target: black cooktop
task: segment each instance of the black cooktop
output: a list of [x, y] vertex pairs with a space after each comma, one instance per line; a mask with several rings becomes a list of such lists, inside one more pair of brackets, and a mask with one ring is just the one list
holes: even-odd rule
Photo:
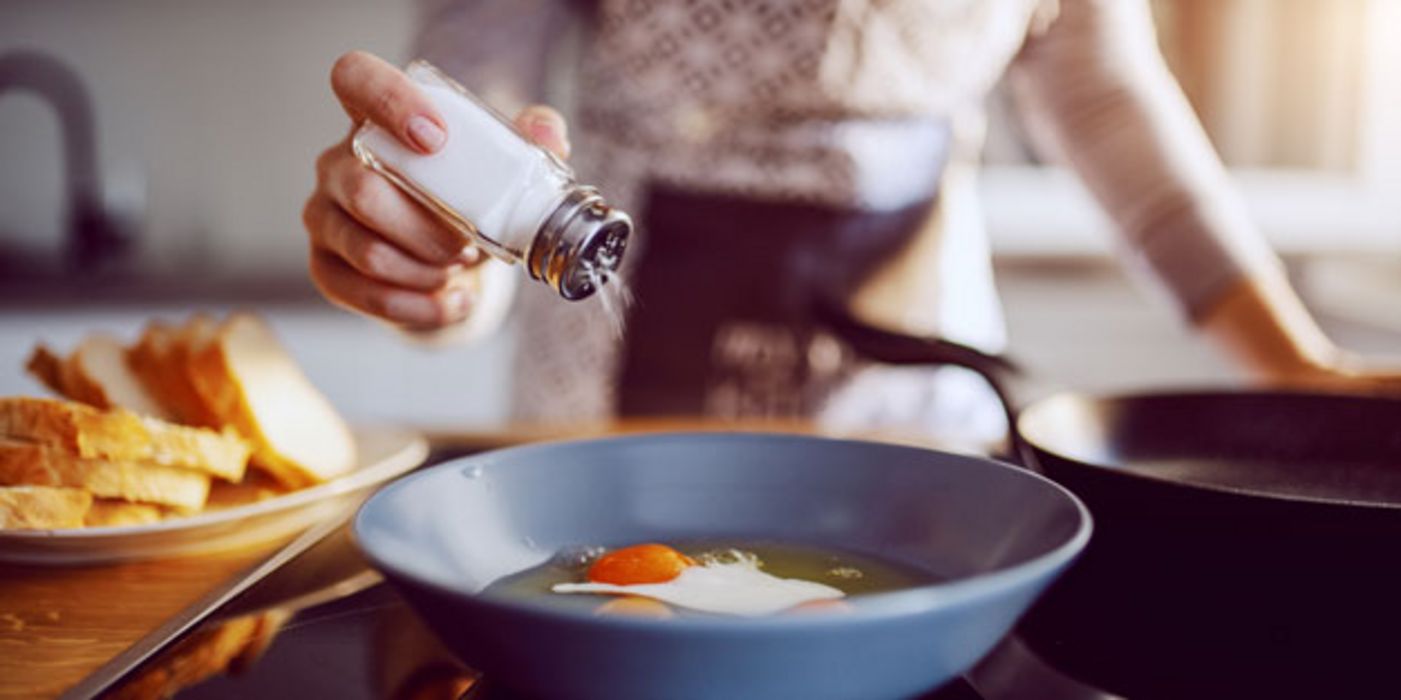
[[[456, 661], [432, 636], [393, 589], [370, 571], [350, 539], [347, 525], [341, 527], [209, 616], [204, 623], [110, 686], [118, 697], [148, 697], [153, 691], [139, 683], [164, 683], [167, 690], [179, 686], [181, 700], [231, 700], [237, 698], [375, 700], [519, 700]], [[917, 700], [1106, 700], [1116, 697], [1054, 670], [1015, 635], [996, 648], [974, 671]], [[220, 630], [234, 630], [257, 641], [235, 640], [243, 650], [234, 657], [220, 656]], [[430, 464], [455, 455], [439, 453], [429, 460]]]
[[[231, 700], [249, 698], [336, 698], [340, 700], [522, 700], [459, 663], [440, 645], [389, 585], [380, 583], [346, 597], [300, 611], [284, 621], [257, 657], [235, 665], [234, 669], [182, 690], [177, 697], [183, 700]], [[1115, 696], [1092, 689], [1049, 668], [1014, 637], [998, 648], [973, 672], [917, 700], [1107, 700]], [[143, 671], [170, 659], [170, 651], [145, 666]]]
[[[441, 648], [399, 597], [383, 583], [349, 597], [305, 611], [288, 620], [261, 657], [240, 672], [211, 679], [180, 693], [181, 700], [231, 700], [249, 698], [337, 698], [341, 700], [449, 700], [518, 700], [506, 690], [491, 687], [490, 678], [478, 678]], [[986, 699], [967, 680], [959, 679], [919, 700], [981, 700]]]

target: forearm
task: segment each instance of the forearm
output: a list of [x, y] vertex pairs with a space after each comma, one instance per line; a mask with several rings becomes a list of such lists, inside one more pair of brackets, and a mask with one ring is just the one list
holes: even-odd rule
[[1029, 42], [1013, 69], [1013, 85], [1040, 145], [1048, 146], [1052, 156], [1073, 168], [1116, 225], [1125, 253], [1136, 267], [1151, 271], [1180, 303], [1185, 314], [1197, 322], [1240, 278], [1282, 275], [1282, 266], [1253, 226], [1224, 169], [1181, 92], [1158, 54], [1147, 4], [1132, 0], [1063, 0], [1061, 13], [1046, 34]]
[[1337, 353], [1289, 285], [1283, 267], [1251, 222], [1226, 172], [1157, 51], [1146, 3], [1123, 0], [1064, 0], [1062, 13], [1045, 36], [1033, 40], [1019, 59], [1015, 74], [1019, 95], [1059, 158], [1076, 170], [1115, 223], [1133, 266], [1151, 271], [1178, 300], [1183, 311], [1203, 332], [1261, 380], [1302, 379], [1335, 362]]

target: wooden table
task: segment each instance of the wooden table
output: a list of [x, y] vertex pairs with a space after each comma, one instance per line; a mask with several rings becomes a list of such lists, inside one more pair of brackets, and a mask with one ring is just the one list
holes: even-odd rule
[[0, 565], [0, 698], [48, 698], [63, 693], [170, 618], [200, 600], [225, 581], [256, 565], [286, 542], [276, 541], [249, 548], [199, 556], [115, 564], [69, 567]]
[[[176, 615], [200, 601], [234, 577], [257, 566], [286, 544], [285, 540], [246, 549], [201, 556], [82, 567], [56, 567], [0, 565], [0, 699], [55, 697], [66, 691]], [[733, 423], [662, 418], [546, 429], [519, 427], [494, 432], [426, 431], [435, 448], [452, 452], [469, 452], [540, 440], [682, 430], [807, 433], [823, 433], [811, 424], [792, 422], [759, 422]], [[904, 436], [864, 434], [866, 438], [928, 445], [927, 441]]]

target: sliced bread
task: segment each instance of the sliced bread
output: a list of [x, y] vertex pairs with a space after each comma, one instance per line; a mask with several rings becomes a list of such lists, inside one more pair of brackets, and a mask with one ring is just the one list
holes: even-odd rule
[[231, 481], [239, 481], [245, 472], [250, 452], [249, 444], [233, 433], [174, 425], [121, 410], [102, 411], [75, 402], [29, 397], [2, 397], [0, 401], [0, 436], [50, 444], [79, 458], [151, 463], [158, 466], [178, 467], [207, 473]]
[[198, 510], [204, 506], [210, 487], [209, 474], [176, 467], [167, 467], [134, 461], [104, 458], [82, 458], [47, 444], [0, 438], [0, 486], [46, 486], [80, 488], [100, 497], [164, 505], [188, 511]]
[[86, 527], [112, 527], [149, 524], [163, 519], [165, 511], [161, 506], [110, 499], [97, 498], [93, 500], [92, 505], [84, 517], [82, 524]]
[[218, 419], [204, 403], [191, 381], [188, 369], [190, 338], [185, 328], [177, 328], [157, 321], [148, 324], [141, 337], [127, 352], [128, 364], [150, 394], [181, 424], [203, 427], [219, 427]]
[[94, 334], [86, 337], [67, 359], [64, 385], [71, 393], [70, 397], [104, 409], [122, 408], [138, 414], [171, 421], [174, 417], [157, 398], [152, 395], [128, 363], [126, 348], [120, 341], [106, 334]]
[[0, 529], [50, 529], [82, 527], [87, 513], [93, 501], [92, 495], [82, 489], [40, 486], [0, 487]]
[[62, 396], [69, 396], [69, 390], [65, 387], [64, 372], [65, 360], [42, 343], [35, 347], [26, 363], [26, 370], [44, 386], [55, 393]]
[[210, 493], [205, 505], [206, 511], [219, 510], [251, 504], [289, 493], [288, 488], [276, 481], [270, 476], [260, 470], [252, 470], [240, 483], [233, 483], [218, 481], [212, 484]]
[[261, 318], [248, 314], [233, 314], [220, 325], [211, 337], [197, 337], [191, 347], [191, 376], [200, 395], [225, 425], [230, 425], [254, 444], [254, 463], [287, 487], [296, 488], [329, 480], [354, 468], [356, 456], [351, 431], [327, 399], [314, 387]]

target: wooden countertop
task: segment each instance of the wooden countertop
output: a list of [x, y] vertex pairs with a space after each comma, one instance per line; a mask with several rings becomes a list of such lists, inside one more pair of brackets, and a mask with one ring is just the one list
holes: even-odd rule
[[276, 541], [249, 548], [192, 557], [87, 566], [62, 566], [0, 565], [0, 698], [26, 699], [55, 697], [82, 680], [170, 618], [207, 595], [219, 585], [263, 560], [285, 542]]

